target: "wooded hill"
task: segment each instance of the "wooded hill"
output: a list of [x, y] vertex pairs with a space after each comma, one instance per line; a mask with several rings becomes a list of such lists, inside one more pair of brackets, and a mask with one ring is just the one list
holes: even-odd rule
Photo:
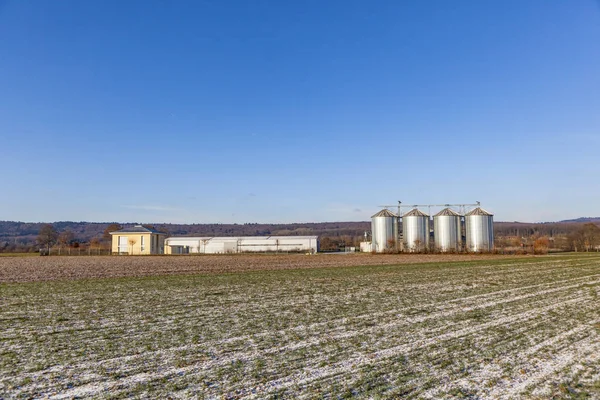
[[[364, 232], [371, 229], [370, 221], [360, 221], [358, 222], [336, 222], [273, 224], [248, 223], [244, 224], [144, 224], [165, 232], [170, 236], [258, 236], [281, 235], [314, 235], [319, 236], [323, 246], [333, 248], [339, 245], [357, 246], [360, 241], [364, 240]], [[544, 223], [495, 222], [494, 226], [496, 239], [512, 237], [516, 238], [547, 237], [566, 237], [579, 229], [586, 223], [600, 223], [600, 217], [594, 218], [588, 217], [567, 221]], [[0, 221], [0, 251], [35, 251], [36, 240], [39, 232], [44, 223], [29, 223], [10, 221]], [[114, 223], [80, 222], [62, 221], [50, 223], [58, 233], [68, 231], [73, 233], [73, 243], [85, 244], [95, 239], [106, 242], [105, 230]], [[137, 223], [121, 223], [123, 227], [135, 225]]]
[[[370, 222], [324, 222], [319, 223], [265, 224], [254, 223], [240, 224], [144, 224], [166, 233], [170, 236], [251, 236], [290, 235], [298, 236], [307, 235], [315, 235], [321, 238], [330, 237], [360, 239], [364, 237], [364, 232], [370, 229]], [[13, 250], [19, 250], [15, 247], [26, 247], [34, 245], [38, 234], [44, 223], [29, 223], [9, 221], [0, 221], [0, 250], [9, 247]], [[72, 231], [75, 240], [79, 243], [87, 243], [94, 239], [102, 239], [104, 232], [112, 223], [78, 222], [62, 221], [49, 224], [59, 232]], [[132, 226], [138, 223], [121, 223], [123, 227]]]

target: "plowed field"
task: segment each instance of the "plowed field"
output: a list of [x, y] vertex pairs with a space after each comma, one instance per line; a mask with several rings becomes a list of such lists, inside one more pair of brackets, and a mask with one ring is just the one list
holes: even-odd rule
[[[523, 258], [455, 257], [415, 265], [419, 257], [386, 256], [112, 257], [52, 258], [0, 260], [2, 281], [37, 281], [0, 283], [0, 398], [223, 398], [240, 399], [263, 398], [517, 398], [600, 398], [600, 256], [574, 255]], [[106, 277], [101, 279], [74, 279], [80, 277]]]
[[247, 254], [233, 255], [154, 256], [48, 257], [0, 257], [0, 282], [20, 282], [112, 277], [133, 277], [161, 275], [237, 272], [245, 271], [295, 269], [371, 265], [393, 265], [448, 261], [461, 261], [506, 258], [506, 256], [490, 255], [377, 255], [351, 254], [287, 255], [251, 255]]

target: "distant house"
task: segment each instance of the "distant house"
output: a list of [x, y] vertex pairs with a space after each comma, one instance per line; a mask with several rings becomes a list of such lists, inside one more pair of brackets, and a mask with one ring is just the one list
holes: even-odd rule
[[139, 225], [134, 226], [109, 233], [112, 235], [112, 253], [115, 254], [142, 255], [159, 254], [164, 254], [164, 246], [166, 235], [165, 233]]

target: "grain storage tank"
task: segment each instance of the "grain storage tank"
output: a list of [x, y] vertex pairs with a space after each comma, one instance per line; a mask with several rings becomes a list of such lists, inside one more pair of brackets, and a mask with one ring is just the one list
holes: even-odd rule
[[433, 217], [435, 250], [442, 252], [457, 252], [460, 250], [461, 240], [461, 224], [460, 215], [449, 208], [445, 208]]
[[420, 252], [429, 249], [430, 225], [429, 215], [427, 215], [416, 208], [403, 215], [402, 228], [403, 226], [403, 234], [404, 250], [411, 252]]
[[372, 243], [371, 250], [377, 252], [383, 252], [397, 249], [398, 231], [398, 216], [392, 212], [386, 209], [384, 209], [372, 216], [372, 224], [371, 228], [372, 234]]
[[470, 252], [491, 252], [494, 247], [493, 214], [490, 213], [479, 207], [477, 207], [465, 215], [466, 241], [466, 250]]

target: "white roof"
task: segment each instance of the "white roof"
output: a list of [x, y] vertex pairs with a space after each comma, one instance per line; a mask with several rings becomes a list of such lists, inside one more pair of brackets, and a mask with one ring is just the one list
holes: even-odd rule
[[309, 240], [307, 239], [317, 240], [318, 236], [313, 236], [248, 236], [226, 237], [187, 237], [189, 236], [170, 237], [165, 240], [168, 242], [172, 240], [191, 241], [202, 241], [206, 240], [225, 241], [250, 240], [281, 240], [290, 239], [288, 240], [300, 239]]

